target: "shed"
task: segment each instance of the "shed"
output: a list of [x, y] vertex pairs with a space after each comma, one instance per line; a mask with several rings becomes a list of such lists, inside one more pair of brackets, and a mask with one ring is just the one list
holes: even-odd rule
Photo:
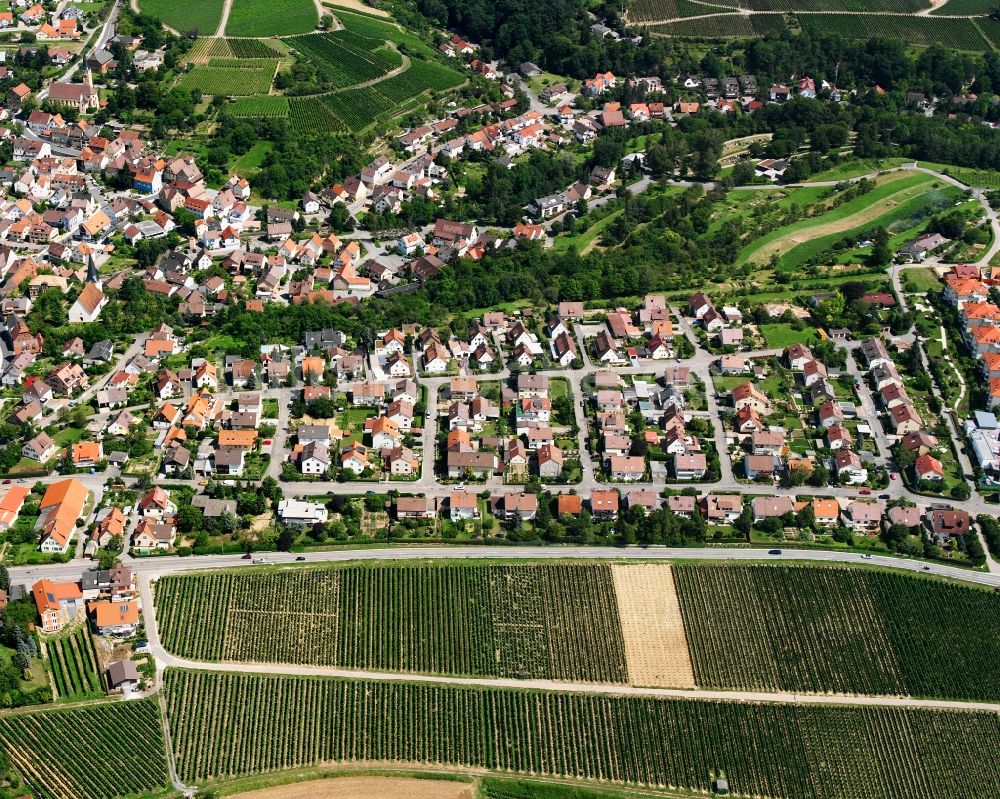
[[110, 664], [106, 672], [109, 686], [110, 689], [130, 689], [134, 688], [138, 685], [140, 678], [137, 668], [134, 662], [130, 660], [118, 661]]

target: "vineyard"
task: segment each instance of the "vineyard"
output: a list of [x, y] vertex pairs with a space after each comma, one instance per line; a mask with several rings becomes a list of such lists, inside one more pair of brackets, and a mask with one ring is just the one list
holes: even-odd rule
[[781, 14], [761, 14], [755, 15], [723, 14], [718, 16], [713, 16], [695, 19], [682, 19], [675, 22], [650, 26], [650, 31], [655, 34], [676, 37], [703, 37], [707, 38], [730, 37], [751, 37], [780, 32], [788, 28]]
[[200, 0], [196, 3], [192, 3], [188, 0], [141, 0], [140, 7], [143, 12], [159, 19], [168, 26], [183, 34], [193, 31], [206, 35], [214, 34], [220, 22], [224, 3], [223, 0]]
[[1000, 659], [1000, 598], [989, 593], [949, 583], [931, 582], [896, 573], [838, 568], [777, 567], [760, 565], [675, 565], [674, 574], [697, 685], [707, 688], [896, 694], [994, 700], [1000, 698], [1000, 672], [992, 666]]
[[811, 32], [839, 33], [846, 38], [866, 39], [877, 37], [901, 40], [910, 44], [928, 46], [936, 43], [952, 49], [968, 51], [981, 51], [994, 49], [976, 27], [977, 23], [970, 19], [943, 19], [931, 17], [920, 17], [832, 14], [803, 14], [798, 17], [804, 31]]
[[277, 67], [277, 60], [224, 58], [210, 60], [207, 66], [195, 66], [181, 77], [178, 86], [189, 90], [196, 89], [206, 94], [224, 96], [242, 96], [267, 95]]
[[435, 55], [435, 51], [426, 44], [419, 36], [388, 21], [379, 20], [366, 15], [347, 12], [336, 8], [336, 17], [343, 25], [346, 30], [359, 34], [367, 38], [381, 42], [388, 41], [405, 46], [408, 53], [429, 56]]
[[237, 37], [256, 37], [287, 36], [307, 33], [315, 29], [318, 22], [316, 6], [311, 0], [281, 0], [280, 4], [267, 0], [233, 0], [226, 27], [226, 36]]
[[262, 95], [260, 96], [238, 99], [226, 106], [227, 113], [234, 117], [241, 118], [269, 118], [276, 117], [283, 118], [289, 115], [289, 100], [283, 96]]
[[936, 8], [930, 12], [933, 15], [952, 15], [956, 16], [969, 15], [981, 15], [985, 16], [990, 14], [997, 5], [991, 0], [949, 0], [945, 4]]
[[361, 669], [504, 677], [545, 678], [622, 683], [627, 679], [621, 630], [609, 567], [581, 565], [461, 565], [407, 564], [314, 569], [264, 574], [239, 572], [163, 577], [156, 586], [156, 608], [164, 646], [181, 657], [202, 660], [301, 663]]
[[157, 705], [152, 699], [122, 703], [106, 703], [71, 709], [0, 716], [0, 745], [12, 763], [32, 787], [32, 795], [44, 799], [106, 799], [161, 790], [169, 786], [165, 748]]
[[329, 762], [379, 762], [440, 764], [537, 775], [562, 775], [613, 782], [708, 792], [713, 774], [724, 771], [734, 794], [807, 799], [947, 796], [951, 799], [979, 798], [1000, 792], [1000, 766], [994, 753], [1000, 722], [998, 714], [853, 707], [794, 706], [534, 692], [439, 685], [167, 670], [165, 692], [179, 777], [189, 783]]
[[690, 0], [634, 0], [628, 4], [628, 19], [631, 24], [639, 25], [651, 21], [659, 21], [724, 12], [728, 9], [735, 9], [739, 8], [738, 0], [705, 0], [697, 2]]
[[312, 134], [334, 132], [343, 132], [347, 130], [346, 126], [319, 97], [288, 98], [288, 114], [292, 129], [301, 134]]
[[79, 627], [75, 631], [46, 640], [47, 660], [55, 685], [57, 698], [63, 700], [79, 700], [103, 696], [104, 692], [90, 635], [86, 627]]
[[398, 53], [384, 47], [378, 42], [348, 31], [338, 31], [333, 33], [309, 35], [295, 38], [294, 47], [302, 57], [310, 61], [325, 78], [338, 87], [346, 87], [376, 79], [401, 65], [402, 61]]
[[196, 40], [187, 54], [186, 60], [192, 63], [207, 63], [212, 59], [238, 58], [243, 59], [273, 59], [287, 54], [287, 48], [277, 40], [207, 38], [203, 37]]

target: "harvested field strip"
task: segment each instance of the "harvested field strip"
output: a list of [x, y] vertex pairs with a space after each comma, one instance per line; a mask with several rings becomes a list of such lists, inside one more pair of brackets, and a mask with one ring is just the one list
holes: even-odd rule
[[877, 177], [879, 185], [869, 192], [813, 217], [802, 219], [765, 235], [742, 249], [739, 255], [739, 261], [767, 262], [773, 255], [781, 256], [796, 246], [816, 238], [849, 230], [871, 222], [888, 211], [925, 190], [935, 180], [927, 175], [902, 172], [894, 172]]
[[803, 799], [890, 799], [938, 796], [969, 799], [1000, 793], [1000, 765], [993, 750], [1000, 731], [1000, 716], [991, 713], [890, 708], [794, 706], [535, 692], [438, 685], [166, 670], [164, 690], [179, 775], [187, 783], [328, 763], [436, 764], [538, 775], [563, 776], [708, 793], [714, 774], [724, 771], [734, 795]]
[[299, 663], [349, 668], [446, 674], [558, 679], [624, 683], [627, 679], [623, 643], [610, 567], [603, 565], [496, 565], [394, 564], [294, 570], [271, 573], [222, 572], [164, 577], [156, 585], [156, 604], [163, 645], [180, 656], [200, 660]]
[[694, 688], [696, 684], [679, 604], [677, 598], [671, 566], [658, 564], [640, 565], [615, 565], [611, 567], [618, 607], [630, 685], [660, 687]]
[[386, 796], [395, 799], [475, 799], [475, 789], [471, 784], [448, 780], [367, 776], [355, 777], [342, 777], [312, 780], [250, 791], [234, 795], [231, 799], [381, 799]]

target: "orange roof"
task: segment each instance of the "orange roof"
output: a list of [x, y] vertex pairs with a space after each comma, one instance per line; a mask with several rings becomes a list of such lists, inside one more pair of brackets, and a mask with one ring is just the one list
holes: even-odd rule
[[88, 494], [86, 486], [78, 480], [71, 478], [50, 483], [44, 494], [40, 504], [40, 511], [45, 511], [55, 506], [67, 503], [76, 504], [82, 509]]
[[840, 510], [839, 505], [836, 499], [815, 498], [813, 501], [814, 516], [818, 518], [838, 518]]
[[145, 356], [154, 357], [164, 353], [172, 353], [174, 348], [174, 343], [169, 340], [164, 340], [147, 338], [145, 345]]
[[30, 489], [20, 486], [12, 486], [0, 501], [0, 515], [7, 513], [18, 513], [25, 499], [30, 493]]
[[568, 514], [579, 515], [582, 509], [582, 499], [579, 495], [565, 494], [558, 495], [557, 505], [558, 515]]
[[307, 373], [322, 374], [324, 367], [324, 361], [321, 357], [315, 356], [310, 356], [303, 359], [301, 370], [303, 374]]
[[50, 610], [59, 610], [59, 600], [82, 599], [82, 592], [78, 585], [74, 582], [57, 583], [44, 579], [36, 582], [32, 590], [36, 606], [40, 614]]
[[218, 438], [220, 446], [232, 446], [244, 448], [252, 448], [257, 437], [257, 430], [234, 430], [226, 429], [220, 431]]
[[83, 461], [90, 461], [95, 462], [100, 461], [103, 456], [102, 446], [100, 442], [88, 441], [90, 442], [80, 442], [74, 445], [72, 449], [72, 459], [74, 463], [79, 463]]
[[139, 620], [139, 613], [138, 604], [132, 601], [122, 602], [99, 601], [90, 603], [89, 608], [93, 612], [96, 626], [100, 628], [122, 625], [136, 625]]

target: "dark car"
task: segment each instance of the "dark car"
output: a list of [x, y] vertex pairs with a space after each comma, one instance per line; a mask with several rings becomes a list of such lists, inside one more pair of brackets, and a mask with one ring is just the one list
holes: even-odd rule
[[768, 551], [769, 556], [770, 555], [780, 555], [782, 554], [782, 550], [778, 549], [773, 549]]
[[252, 559], [252, 554], [248, 552], [241, 557], [245, 560]]
[[306, 557], [300, 555], [295, 558], [296, 561], [305, 561], [306, 559]]

